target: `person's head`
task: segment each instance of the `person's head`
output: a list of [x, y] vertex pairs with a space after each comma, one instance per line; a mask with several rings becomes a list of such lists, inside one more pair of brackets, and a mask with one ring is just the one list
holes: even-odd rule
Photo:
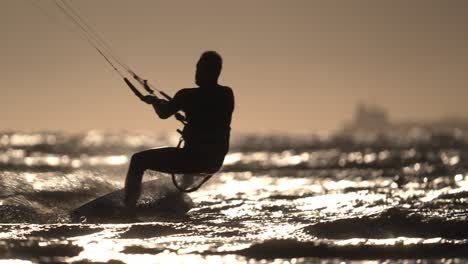
[[195, 81], [197, 85], [201, 86], [213, 84], [217, 84], [218, 79], [221, 72], [222, 66], [222, 58], [217, 52], [213, 51], [205, 51], [201, 56], [196, 66], [196, 70]]

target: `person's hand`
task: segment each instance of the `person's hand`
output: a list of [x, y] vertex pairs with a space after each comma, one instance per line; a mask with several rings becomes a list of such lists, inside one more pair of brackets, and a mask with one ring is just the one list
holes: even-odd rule
[[147, 95], [145, 96], [144, 96], [141, 100], [146, 103], [149, 104], [155, 104], [158, 100], [158, 98], [152, 95]]

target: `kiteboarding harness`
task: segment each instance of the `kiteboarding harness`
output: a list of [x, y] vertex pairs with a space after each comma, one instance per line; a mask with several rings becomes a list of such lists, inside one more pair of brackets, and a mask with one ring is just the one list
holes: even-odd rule
[[[163, 91], [152, 86], [147, 80], [142, 78], [137, 74], [123, 61], [103, 38], [93, 29], [71, 5], [67, 0], [52, 0], [55, 5], [63, 14], [75, 27], [73, 30], [63, 25], [57, 17], [48, 13], [37, 3], [32, 0], [28, 2], [48, 17], [58, 23], [72, 33], [77, 33], [81, 39], [87, 42], [92, 46], [124, 81], [131, 90], [139, 99], [143, 100], [144, 96], [130, 81], [125, 75], [127, 74], [134, 78], [149, 94], [156, 96], [154, 90], [155, 90], [167, 100], [172, 100], [172, 97]], [[180, 191], [185, 192], [192, 192], [197, 190], [213, 176], [213, 173], [196, 173], [199, 175], [204, 177], [200, 183], [191, 188], [183, 188], [177, 183], [176, 174], [171, 173], [173, 185]], [[183, 114], [177, 112], [174, 117], [185, 126], [187, 123]], [[177, 131], [180, 135], [179, 144], [178, 142], [177, 148], [181, 148], [184, 141], [183, 134], [183, 130], [177, 129]], [[127, 72], [125, 73], [119, 70], [119, 66]]]

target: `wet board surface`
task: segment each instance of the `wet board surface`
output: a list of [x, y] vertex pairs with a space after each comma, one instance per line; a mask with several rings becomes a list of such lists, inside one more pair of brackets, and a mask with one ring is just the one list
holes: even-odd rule
[[97, 198], [73, 210], [70, 214], [73, 221], [78, 222], [120, 222], [136, 221], [147, 218], [162, 216], [176, 216], [185, 215], [194, 205], [190, 197], [186, 194], [178, 191], [172, 185], [166, 181], [158, 180], [153, 180], [142, 183], [142, 193], [136, 207], [136, 210], [130, 214], [123, 205], [124, 195], [124, 189], [117, 190]]

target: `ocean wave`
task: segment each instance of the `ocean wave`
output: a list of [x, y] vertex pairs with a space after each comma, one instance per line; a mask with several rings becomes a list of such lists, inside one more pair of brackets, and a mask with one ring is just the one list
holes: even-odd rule
[[[44, 243], [38, 240], [28, 240], [24, 241], [18, 240], [4, 240], [0, 245], [0, 254], [1, 258], [6, 260], [11, 259], [30, 259], [36, 262], [43, 262], [45, 258], [47, 263], [63, 263], [63, 257], [71, 257], [79, 254], [84, 248], [75, 245], [71, 242], [47, 244], [45, 246]], [[41, 261], [39, 257], [43, 257]]]
[[245, 249], [232, 252], [223, 252], [223, 254], [229, 253], [233, 253], [245, 256], [249, 258], [263, 259], [307, 257], [326, 258], [361, 259], [405, 259], [458, 258], [468, 258], [468, 243], [441, 242], [431, 243], [406, 244], [399, 242], [392, 245], [376, 245], [361, 243], [353, 245], [337, 245], [320, 242], [306, 242], [289, 239], [274, 239], [255, 244]]
[[[447, 134], [444, 141], [439, 135], [437, 140], [418, 140], [399, 142], [397, 137], [379, 138], [375, 141], [359, 141], [353, 135], [322, 138], [311, 136], [292, 137], [284, 136], [252, 135], [234, 135], [231, 144], [231, 150], [225, 159], [223, 171], [250, 171], [254, 172], [280, 170], [331, 170], [364, 169], [379, 170], [388, 175], [420, 175], [425, 177], [432, 176], [463, 174], [468, 166], [468, 146], [463, 136]], [[178, 135], [166, 134], [159, 136], [141, 133], [91, 131], [79, 134], [52, 133], [48, 132], [34, 133], [22, 133], [16, 132], [0, 133], [0, 169], [4, 170], [44, 172], [49, 171], [71, 172], [82, 169], [93, 169], [105, 167], [122, 167], [126, 166], [132, 153], [159, 146], [176, 144]]]
[[355, 238], [385, 238], [408, 237], [414, 237], [429, 238], [438, 237], [454, 239], [468, 239], [468, 218], [449, 219], [435, 215], [428, 217], [412, 210], [395, 207], [384, 211], [375, 215], [341, 219], [314, 224], [304, 228], [305, 232], [311, 235], [322, 238], [344, 239]]
[[[184, 215], [193, 205], [190, 197], [177, 191], [167, 175], [158, 174], [148, 175], [145, 180], [141, 196], [136, 209], [139, 219], [122, 214], [123, 191], [115, 192], [122, 188], [122, 181], [111, 180], [112, 176], [105, 176], [98, 173], [92, 173], [88, 171], [79, 171], [66, 174], [58, 173], [4, 172], [0, 174], [0, 223], [43, 223], [96, 222], [118, 222], [147, 221], [165, 215]], [[109, 192], [113, 195], [92, 206], [79, 207], [86, 203]]]
[[[244, 134], [234, 133], [231, 138], [231, 150], [238, 152], [254, 152], [258, 151], [279, 152], [286, 150], [306, 151], [324, 149], [338, 149], [349, 152], [369, 148], [376, 150], [414, 148], [423, 150], [434, 149], [468, 149], [468, 135], [460, 131], [451, 131], [445, 132], [426, 130], [421, 130], [416, 134], [411, 131], [388, 131], [381, 133], [370, 132], [364, 133], [335, 134], [323, 137], [319, 137], [312, 134], [308, 135]], [[85, 153], [92, 154], [101, 154], [124, 153], [125, 152], [161, 146], [175, 146], [179, 138], [178, 133], [164, 133], [160, 134], [148, 133], [140, 133], [125, 131], [105, 131], [92, 130], [82, 133], [40, 132], [0, 132], [0, 149], [21, 149], [32, 152], [78, 155]]]
[[[230, 152], [225, 158], [222, 172], [236, 172], [249, 171], [253, 172], [294, 171], [321, 170], [371, 170], [382, 175], [418, 176], [431, 178], [443, 175], [463, 175], [468, 167], [468, 153], [452, 150], [447, 150], [423, 152], [414, 149], [374, 151], [367, 149], [360, 151], [347, 152], [336, 149], [326, 149], [321, 150], [302, 152], [291, 150], [276, 152], [268, 152], [264, 151], [254, 152]], [[92, 170], [114, 168], [124, 171], [130, 159], [131, 153], [124, 153], [108, 155], [93, 155], [83, 154], [77, 157], [72, 157], [68, 155], [61, 155], [46, 153], [38, 153], [28, 154], [23, 150], [11, 150], [0, 151], [0, 170], [45, 172], [55, 171], [65, 173], [70, 173], [74, 171], [87, 169]]]
[[55, 173], [3, 172], [0, 178], [0, 222], [5, 223], [19, 223], [23, 222], [32, 223], [39, 223], [43, 222], [52, 223], [68, 221], [68, 212], [77, 206], [98, 196], [109, 192], [116, 189], [121, 184], [85, 171], [68, 174]]

